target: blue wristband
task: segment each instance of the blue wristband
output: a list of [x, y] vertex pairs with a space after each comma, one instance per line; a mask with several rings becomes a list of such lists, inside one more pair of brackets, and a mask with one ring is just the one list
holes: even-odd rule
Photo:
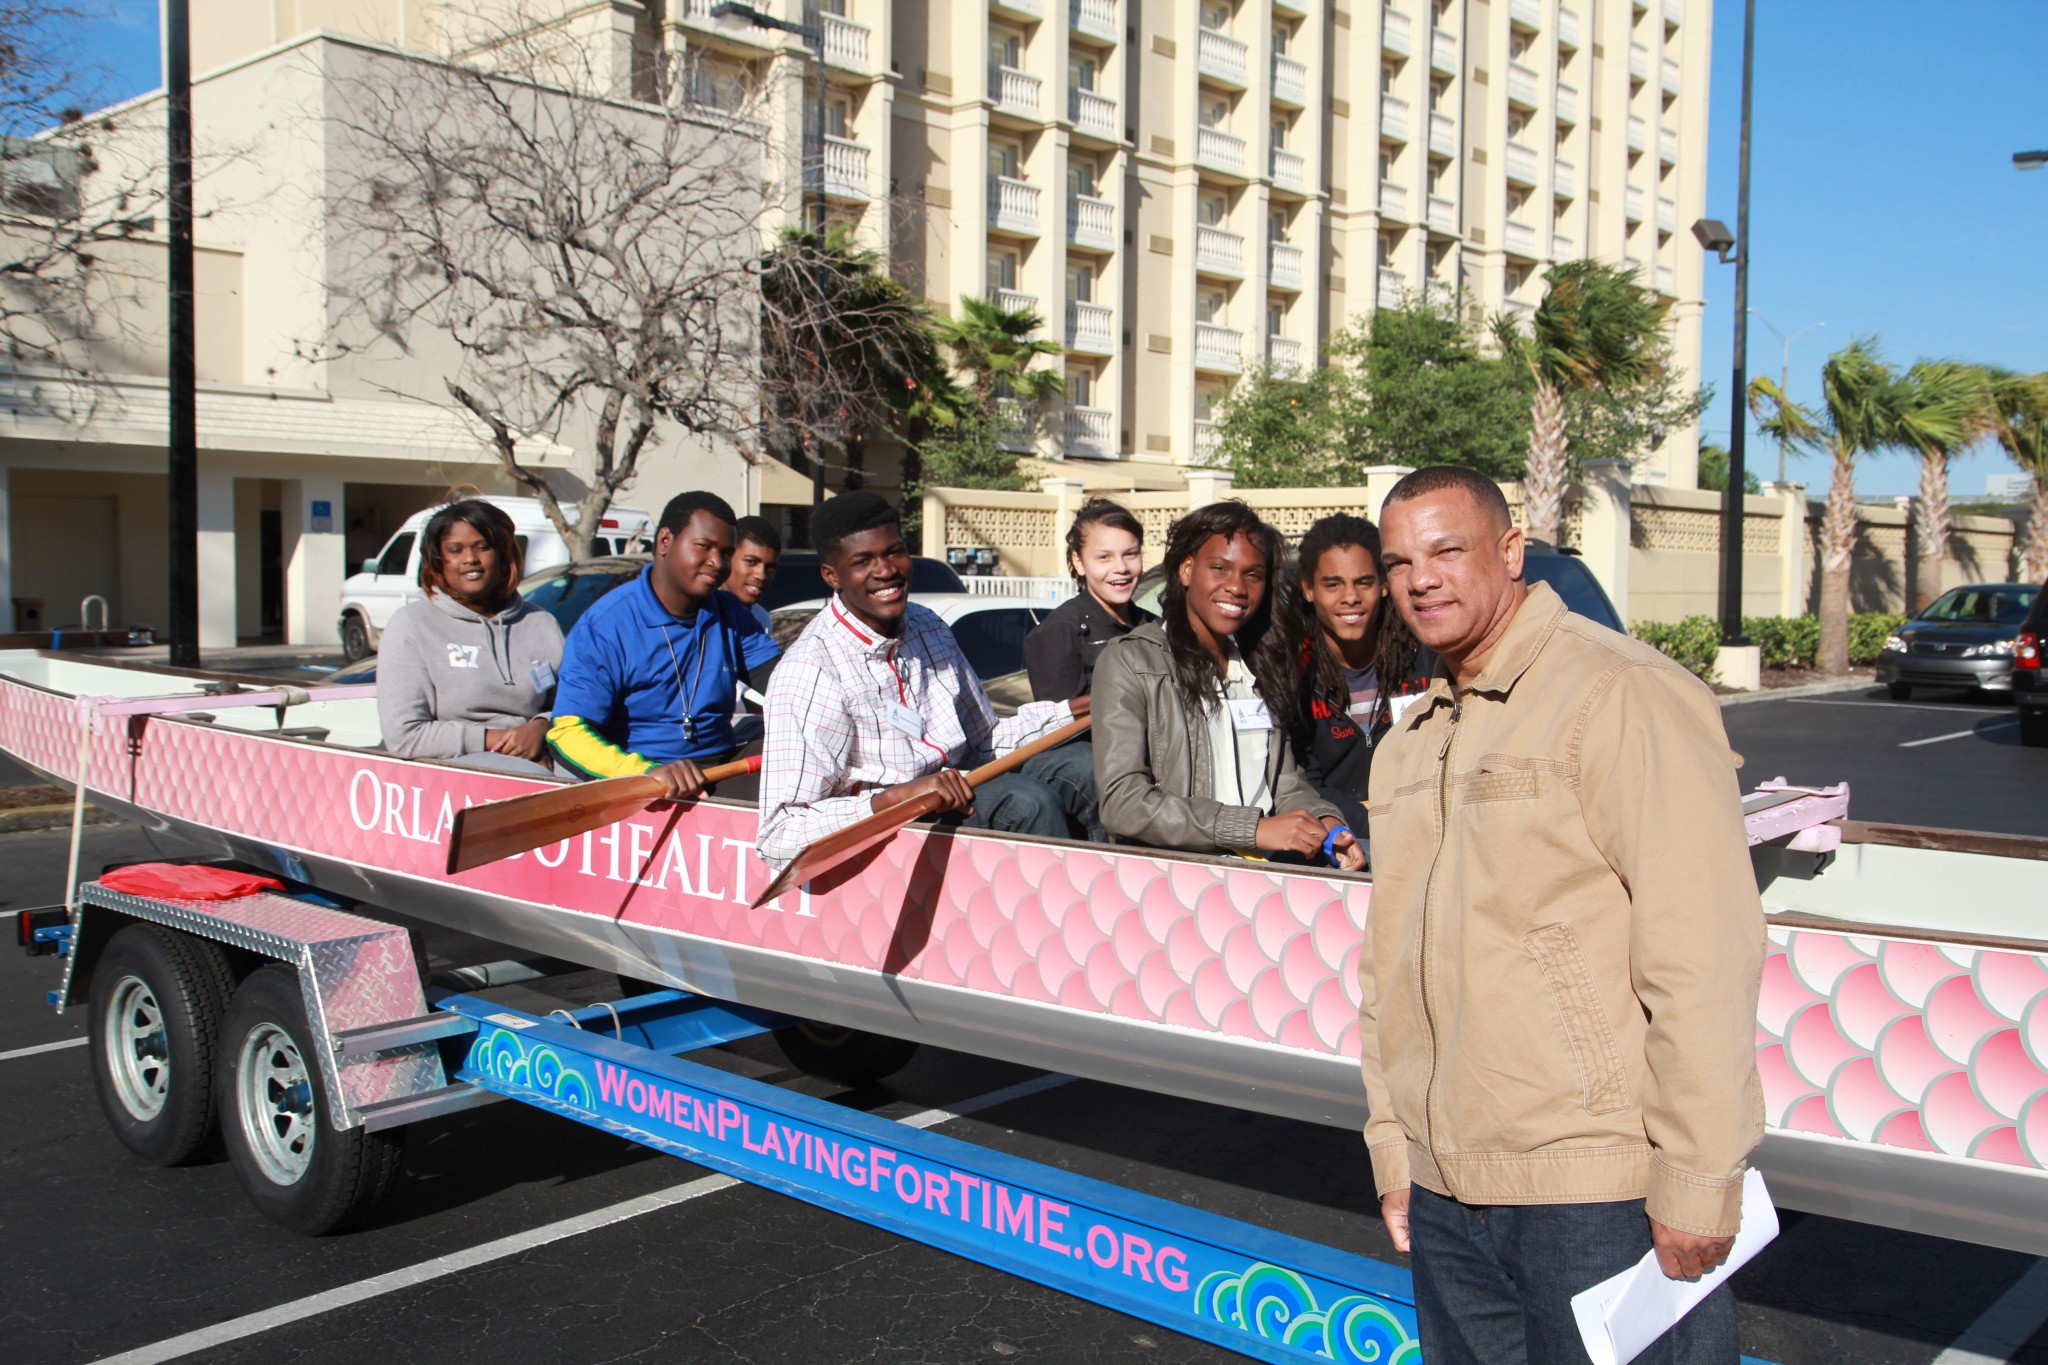
[[1350, 835], [1348, 827], [1340, 824], [1328, 830], [1321, 849], [1323, 860], [1334, 864], [1333, 846], [1339, 834]]

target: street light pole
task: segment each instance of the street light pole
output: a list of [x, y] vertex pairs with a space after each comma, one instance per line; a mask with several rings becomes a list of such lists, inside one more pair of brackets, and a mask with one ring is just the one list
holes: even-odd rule
[[[1789, 385], [1789, 354], [1791, 343], [1807, 332], [1827, 325], [1825, 321], [1809, 324], [1788, 335], [1757, 310], [1749, 309], [1749, 313], [1765, 325], [1782, 342], [1780, 393], [1785, 393]], [[1782, 430], [1778, 437], [1778, 469], [1777, 482], [1782, 485], [1786, 478], [1787, 442]]]
[[199, 593], [197, 493], [194, 229], [188, 0], [163, 0], [164, 56], [167, 120], [167, 284], [168, 408], [167, 452], [169, 545], [168, 594], [169, 663], [178, 668], [199, 668]]
[[1733, 371], [1728, 479], [1724, 497], [1721, 537], [1722, 562], [1721, 631], [1723, 645], [1740, 646], [1748, 643], [1742, 631], [1745, 483], [1747, 298], [1750, 233], [1751, 118], [1753, 73], [1755, 0], [1745, 0], [1745, 15], [1740, 122]]

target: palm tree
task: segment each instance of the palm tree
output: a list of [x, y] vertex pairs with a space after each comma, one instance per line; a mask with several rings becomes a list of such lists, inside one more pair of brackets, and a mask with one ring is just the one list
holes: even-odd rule
[[2021, 572], [2027, 582], [2048, 581], [2048, 373], [2024, 375], [1994, 369], [1989, 374], [1996, 420], [1992, 433], [2011, 458], [2029, 476], [2030, 492], [2026, 537], [2021, 552]]
[[1570, 470], [1565, 410], [1566, 390], [1628, 391], [1656, 378], [1665, 363], [1660, 333], [1669, 304], [1638, 284], [1634, 272], [1591, 259], [1557, 264], [1544, 274], [1549, 290], [1534, 312], [1528, 334], [1504, 317], [1496, 320], [1494, 331], [1505, 355], [1526, 365], [1535, 384], [1523, 497], [1528, 536], [1557, 544]]
[[1948, 477], [1948, 466], [1955, 453], [1994, 429], [1996, 422], [1989, 379], [1982, 367], [1949, 360], [1916, 362], [1902, 378], [1898, 438], [1921, 456], [1919, 495], [1912, 517], [1915, 548], [1912, 599], [1914, 610], [1924, 609], [1939, 594], [1942, 562], [1946, 559], [1951, 523]]
[[954, 369], [967, 379], [976, 413], [985, 418], [993, 415], [1000, 400], [1008, 398], [1032, 408], [1064, 392], [1064, 378], [1056, 368], [1032, 368], [1037, 358], [1063, 355], [1063, 348], [1057, 343], [1036, 336], [1044, 324], [1041, 316], [1031, 308], [1007, 309], [991, 300], [963, 295], [958, 317], [937, 318], [934, 331], [940, 344], [951, 354]]

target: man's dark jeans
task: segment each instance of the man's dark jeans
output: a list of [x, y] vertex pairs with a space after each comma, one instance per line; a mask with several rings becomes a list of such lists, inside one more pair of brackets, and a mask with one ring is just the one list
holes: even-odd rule
[[[1653, 1246], [1644, 1201], [1520, 1206], [1469, 1206], [1413, 1185], [1410, 1212], [1414, 1283], [1426, 1365], [1585, 1365], [1588, 1359], [1570, 1304], [1572, 1296], [1634, 1265]], [[1642, 1365], [1736, 1365], [1740, 1357], [1736, 1306], [1731, 1292], [1723, 1285], [1636, 1360]]]
[[1048, 783], [1013, 771], [987, 780], [975, 789], [973, 812], [960, 822], [964, 827], [1004, 831], [1039, 837], [1068, 838], [1067, 816], [1061, 793]]
[[1046, 783], [1054, 789], [1072, 826], [1072, 832], [1062, 831], [1055, 837], [1076, 837], [1092, 842], [1108, 842], [1108, 836], [1099, 818], [1092, 745], [1085, 737], [1064, 744], [1030, 759], [1019, 770], [1024, 776]]

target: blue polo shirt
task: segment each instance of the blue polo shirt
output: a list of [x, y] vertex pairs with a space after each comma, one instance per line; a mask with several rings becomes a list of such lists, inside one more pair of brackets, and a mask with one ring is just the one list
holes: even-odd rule
[[670, 614], [653, 592], [650, 565], [634, 582], [604, 596], [578, 620], [565, 643], [549, 745], [570, 768], [592, 777], [634, 774], [679, 759], [721, 759], [733, 749], [732, 715], [737, 686], [747, 672], [777, 657], [779, 649], [754, 617], [730, 595], [717, 591], [689, 621]]

